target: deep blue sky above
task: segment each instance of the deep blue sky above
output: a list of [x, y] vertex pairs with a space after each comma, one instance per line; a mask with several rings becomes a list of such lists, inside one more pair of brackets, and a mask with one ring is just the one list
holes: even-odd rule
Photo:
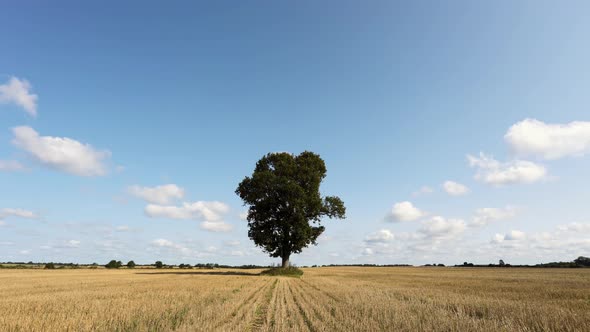
[[[241, 179], [252, 172], [255, 162], [267, 152], [312, 150], [324, 157], [329, 171], [322, 191], [342, 197], [348, 209], [347, 221], [326, 221], [327, 230], [319, 245], [292, 259], [298, 264], [360, 263], [461, 263], [466, 260], [487, 263], [503, 258], [506, 262], [525, 263], [568, 259], [590, 254], [590, 208], [587, 203], [590, 142], [589, 125], [590, 83], [589, 4], [580, 0], [562, 4], [546, 1], [499, 2], [487, 4], [466, 1], [405, 3], [385, 1], [213, 2], [102, 2], [98, 3], [23, 1], [1, 4], [0, 111], [0, 260], [105, 262], [113, 258], [143, 262], [211, 262], [242, 264], [274, 262], [248, 241], [246, 223], [238, 217], [245, 209], [233, 191]], [[34, 93], [36, 116], [13, 96], [24, 88], [29, 99]], [[169, 187], [151, 188], [172, 184], [184, 194], [172, 195]], [[19, 91], [11, 82], [30, 83]], [[74, 141], [90, 145], [76, 150]]]

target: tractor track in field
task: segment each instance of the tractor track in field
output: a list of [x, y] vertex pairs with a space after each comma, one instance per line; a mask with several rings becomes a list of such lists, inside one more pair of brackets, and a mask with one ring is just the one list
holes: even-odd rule
[[264, 282], [261, 287], [256, 288], [248, 294], [247, 298], [239, 305], [229, 313], [225, 315], [224, 319], [219, 322], [215, 327], [214, 330], [219, 331], [231, 329], [231, 326], [235, 326], [232, 322], [242, 320], [246, 316], [248, 312], [248, 308], [252, 305], [256, 303], [258, 299], [266, 288], [270, 285], [270, 282]]
[[250, 323], [249, 328], [248, 326], [247, 331], [257, 331], [262, 330], [262, 328], [267, 321], [268, 315], [270, 310], [269, 308], [272, 300], [275, 294], [278, 281], [276, 278], [270, 287], [265, 293], [261, 303], [256, 307], [255, 315]]

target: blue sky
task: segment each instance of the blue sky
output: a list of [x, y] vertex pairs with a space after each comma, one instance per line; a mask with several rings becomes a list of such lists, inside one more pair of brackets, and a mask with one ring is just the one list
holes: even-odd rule
[[97, 3], [25, 1], [1, 5], [0, 18], [3, 33], [0, 64], [0, 261], [50, 261], [105, 262], [113, 258], [140, 262], [258, 264], [275, 262], [248, 240], [246, 222], [239, 217], [245, 210], [234, 191], [240, 180], [252, 172], [255, 162], [267, 152], [311, 150], [323, 156], [329, 172], [321, 191], [342, 197], [348, 209], [346, 221], [328, 221], [319, 245], [291, 258], [295, 264], [365, 263], [434, 263], [490, 262], [535, 263], [590, 255], [590, 205], [588, 201], [590, 155], [590, 88], [589, 4], [580, 0], [562, 4], [546, 1], [499, 2], [486, 4], [463, 1], [440, 3], [421, 1], [411, 4], [377, 1], [224, 2], [105, 2]]

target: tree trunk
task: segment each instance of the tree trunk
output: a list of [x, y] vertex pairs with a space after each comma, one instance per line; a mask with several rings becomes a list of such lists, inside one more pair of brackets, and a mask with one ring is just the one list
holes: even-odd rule
[[287, 255], [282, 257], [282, 268], [288, 268], [290, 263], [289, 264], [289, 259], [290, 255]]

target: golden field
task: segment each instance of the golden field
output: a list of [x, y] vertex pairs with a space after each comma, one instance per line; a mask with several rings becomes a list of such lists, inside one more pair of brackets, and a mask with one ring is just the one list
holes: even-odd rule
[[302, 278], [257, 276], [258, 270], [166, 270], [144, 269], [0, 270], [0, 331], [292, 331], [590, 331], [590, 269], [447, 268], [397, 267], [363, 268], [359, 267], [306, 268]]

